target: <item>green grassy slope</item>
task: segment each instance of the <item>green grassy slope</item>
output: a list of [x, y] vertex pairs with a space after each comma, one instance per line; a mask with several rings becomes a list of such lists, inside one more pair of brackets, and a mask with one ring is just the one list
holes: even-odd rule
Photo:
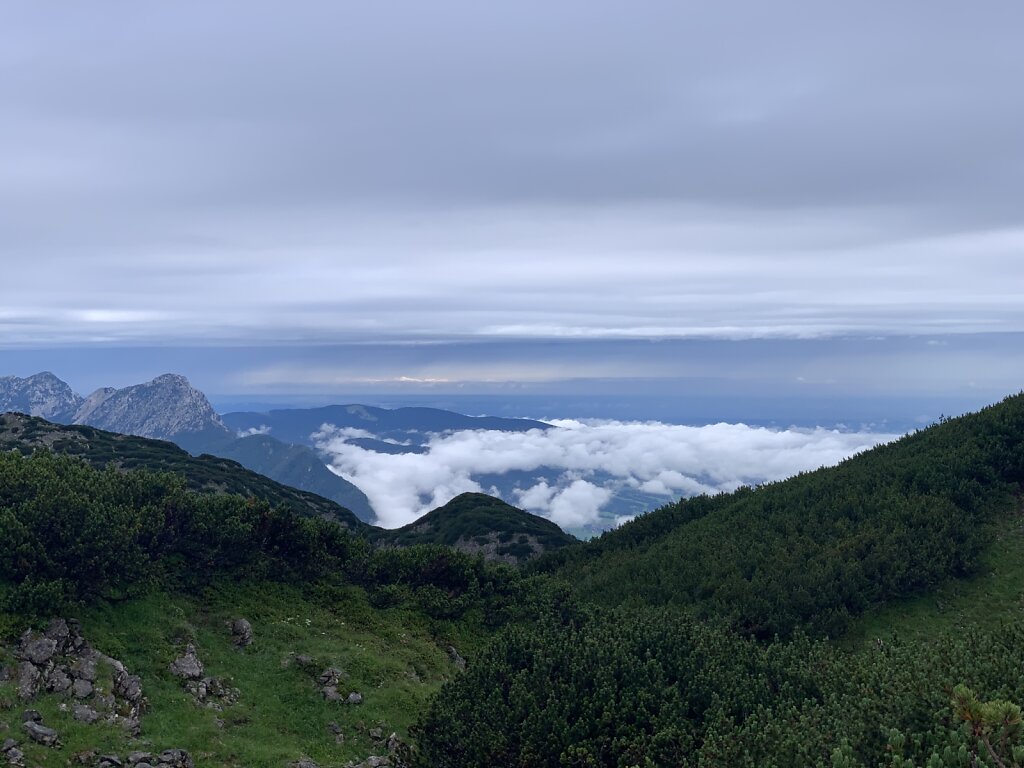
[[926, 594], [880, 607], [857, 620], [842, 639], [843, 648], [873, 647], [879, 639], [884, 641], [896, 637], [909, 642], [928, 642], [944, 636], [952, 636], [976, 627], [992, 626], [1024, 615], [1024, 503], [1020, 502], [992, 526], [990, 543], [981, 555], [976, 573], [967, 578], [948, 580]]
[[[306, 756], [325, 768], [335, 768], [350, 760], [388, 752], [369, 732], [373, 727], [407, 740], [409, 727], [441, 684], [458, 673], [442, 642], [467, 631], [463, 626], [431, 624], [420, 612], [399, 608], [383, 610], [370, 607], [365, 591], [356, 587], [331, 591], [329, 599], [317, 599], [297, 587], [266, 583], [207, 590], [200, 597], [158, 592], [127, 602], [95, 605], [80, 612], [83, 635], [99, 650], [123, 662], [131, 673], [139, 675], [150, 705], [137, 740], [114, 726], [78, 724], [60, 705], [66, 700], [54, 694], [43, 695], [29, 705], [43, 713], [45, 724], [58, 730], [65, 747], [55, 750], [32, 744], [23, 745], [30, 765], [61, 765], [76, 753], [91, 749], [124, 755], [132, 750], [188, 749], [199, 766], [279, 768]], [[238, 702], [219, 711], [199, 706], [167, 668], [186, 642], [194, 642], [208, 675], [226, 679], [241, 691]], [[314, 679], [328, 666], [343, 669], [342, 690], [360, 692], [364, 698], [359, 707], [325, 700]], [[7, 721], [18, 739], [22, 707], [16, 706], [13, 683], [0, 684], [0, 722]], [[225, 622], [243, 616], [253, 624], [255, 642], [246, 650], [235, 649]], [[339, 745], [330, 723], [339, 725], [345, 741]], [[302, 654], [313, 658], [306, 667], [295, 659]]]

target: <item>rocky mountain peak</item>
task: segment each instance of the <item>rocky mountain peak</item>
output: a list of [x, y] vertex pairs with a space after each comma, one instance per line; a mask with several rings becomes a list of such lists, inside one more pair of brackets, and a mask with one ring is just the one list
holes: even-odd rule
[[149, 384], [159, 386], [170, 386], [191, 389], [191, 385], [188, 379], [184, 376], [180, 374], [169, 373], [165, 373], [154, 378]]
[[187, 378], [177, 374], [163, 374], [148, 382], [116, 390], [108, 389], [96, 390], [80, 407], [74, 418], [74, 423], [91, 425], [105, 430], [159, 439], [179, 439], [182, 435], [206, 433], [229, 433], [203, 393], [191, 386]]
[[21, 412], [55, 421], [62, 421], [70, 419], [82, 403], [82, 398], [73, 391], [70, 386], [50, 372], [46, 371], [23, 378], [12, 376], [0, 377], [0, 412], [11, 411]]

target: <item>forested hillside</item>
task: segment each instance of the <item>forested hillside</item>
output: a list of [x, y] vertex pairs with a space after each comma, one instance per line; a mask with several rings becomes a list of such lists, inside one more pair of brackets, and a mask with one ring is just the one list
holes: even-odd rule
[[949, 578], [970, 575], [1005, 515], [1014, 508], [1024, 472], [1024, 396], [1018, 395], [976, 414], [950, 420], [849, 459], [842, 464], [755, 489], [746, 488], [725, 496], [693, 498], [648, 514], [580, 548], [550, 555], [541, 566], [576, 585], [584, 596], [603, 605], [673, 605], [691, 607], [698, 616], [722, 618], [741, 631], [767, 639], [803, 628], [815, 634], [840, 635], [853, 617], [880, 603], [917, 594]]
[[178, 474], [138, 471], [96, 470], [79, 459], [38, 452], [29, 457], [7, 451], [0, 454], [0, 604], [16, 615], [37, 618], [80, 602], [142, 592], [151, 587], [194, 590], [223, 579], [296, 581], [337, 580], [387, 592], [389, 602], [408, 598], [419, 601], [426, 612], [442, 616], [462, 612], [486, 594], [495, 600], [505, 584], [515, 580], [513, 571], [484, 565], [482, 560], [438, 545], [380, 550], [330, 520], [298, 516], [285, 507], [275, 507], [252, 497], [191, 492]]
[[989, 579], [976, 571], [996, 541], [1008, 542], [1012, 567], [1024, 561], [1020, 488], [1024, 475], [1024, 397], [1015, 396], [980, 413], [945, 422], [824, 470], [765, 487], [683, 502], [651, 513], [593, 542], [544, 557], [537, 568], [574, 587], [592, 608], [555, 617], [537, 627], [511, 629], [499, 636], [464, 676], [442, 691], [421, 723], [422, 765], [451, 766], [778, 766], [939, 768], [1024, 765], [1019, 706], [1024, 697], [1024, 594], [1019, 591], [981, 622], [957, 623], [910, 643], [888, 638], [851, 653], [825, 638], [842, 636], [854, 615], [931, 590], [950, 579]]
[[525, 561], [542, 553], [555, 551], [578, 542], [548, 520], [516, 508], [496, 498], [478, 493], [464, 493], [402, 528], [381, 531], [374, 534], [374, 540], [381, 543], [402, 546], [417, 543], [441, 544], [511, 563]]
[[57, 453], [80, 457], [94, 467], [101, 469], [110, 464], [122, 469], [143, 469], [171, 472], [181, 476], [192, 490], [254, 496], [274, 505], [284, 505], [301, 515], [312, 515], [334, 520], [346, 527], [356, 530], [368, 527], [356, 515], [346, 508], [322, 496], [278, 483], [259, 473], [247, 469], [234, 460], [208, 455], [194, 456], [170, 442], [114, 433], [88, 426], [54, 424], [43, 419], [16, 413], [0, 414], [0, 449], [13, 450], [28, 455], [40, 447]]
[[[480, 552], [489, 559], [515, 563], [577, 542], [552, 523], [483, 494], [464, 494], [409, 525], [392, 531], [367, 524], [348, 509], [326, 497], [284, 485], [231, 459], [209, 455], [193, 456], [170, 442], [113, 433], [83, 425], [61, 425], [18, 413], [0, 414], [0, 449], [13, 450], [27, 456], [39, 449], [81, 458], [99, 470], [111, 465], [121, 470], [142, 469], [173, 473], [183, 479], [189, 489], [206, 493], [231, 494], [257, 498], [273, 506], [282, 505], [301, 516], [314, 516], [332, 520], [381, 546], [410, 546], [420, 544], [443, 544], [463, 551]], [[276, 462], [278, 469], [303, 471], [301, 467], [315, 465], [320, 472], [338, 480], [315, 456], [310, 448], [285, 444], [257, 435], [236, 440], [232, 446], [263, 445], [246, 462], [259, 467], [261, 454]], [[309, 487], [319, 487], [314, 477], [310, 478]], [[323, 487], [325, 493], [338, 490], [333, 486]]]

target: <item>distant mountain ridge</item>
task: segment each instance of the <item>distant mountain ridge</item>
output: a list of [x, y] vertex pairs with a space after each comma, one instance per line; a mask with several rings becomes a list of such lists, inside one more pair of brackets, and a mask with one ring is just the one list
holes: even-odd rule
[[190, 435], [231, 434], [203, 393], [191, 386], [186, 377], [176, 374], [163, 374], [148, 382], [119, 389], [108, 387], [98, 389], [85, 398], [75, 393], [69, 385], [50, 372], [42, 372], [25, 378], [10, 376], [0, 378], [0, 412], [20, 412], [61, 423], [86, 424], [111, 431], [157, 439], [188, 439]]
[[73, 421], [78, 410], [85, 401], [73, 391], [69, 385], [50, 372], [42, 372], [23, 378], [12, 376], [0, 376], [0, 412], [15, 411], [56, 421], [67, 422]]
[[483, 416], [470, 416], [441, 409], [422, 407], [408, 407], [388, 409], [356, 404], [348, 404], [305, 409], [283, 409], [266, 412], [236, 412], [223, 414], [223, 422], [230, 428], [242, 432], [253, 429], [269, 429], [270, 433], [281, 440], [314, 446], [312, 436], [326, 424], [341, 429], [365, 430], [374, 436], [374, 442], [366, 446], [384, 452], [392, 452], [385, 440], [395, 440], [412, 447], [424, 444], [428, 434], [464, 430], [497, 430], [509, 432], [524, 432], [535, 429], [546, 430], [552, 428], [550, 424], [530, 419]]
[[221, 420], [203, 393], [192, 386], [185, 377], [177, 374], [164, 374], [148, 382], [120, 389], [106, 388], [98, 390], [88, 397], [76, 413], [74, 423], [88, 425], [111, 431], [158, 439], [167, 439], [177, 442], [187, 449], [194, 445], [201, 447], [211, 439], [230, 437], [231, 433]]
[[[23, 378], [0, 377], [0, 412], [11, 411], [24, 413], [64, 424], [86, 425], [121, 434], [171, 441], [195, 455], [206, 453], [236, 460], [244, 466], [289, 486], [321, 495], [350, 510], [365, 523], [375, 518], [375, 514], [366, 496], [353, 484], [331, 472], [312, 450], [286, 445], [273, 438], [257, 440], [239, 436], [224, 424], [203, 393], [192, 386], [184, 376], [170, 373], [161, 375], [148, 382], [119, 389], [107, 387], [98, 389], [85, 398], [75, 394], [70, 386], [51, 373], [46, 372]], [[274, 458], [287, 452], [290, 461], [282, 462]]]
[[[23, 412], [63, 424], [86, 425], [110, 432], [173, 442], [195, 456], [207, 454], [235, 461], [244, 467], [290, 487], [325, 497], [349, 511], [366, 524], [378, 518], [364, 492], [330, 469], [313, 436], [326, 424], [346, 434], [346, 439], [366, 449], [382, 453], [413, 453], [425, 451], [431, 436], [464, 430], [493, 430], [511, 432], [553, 429], [548, 423], [526, 419], [466, 415], [441, 409], [418, 407], [389, 409], [353, 404], [310, 409], [286, 409], [260, 413], [235, 413], [219, 416], [204, 394], [180, 374], [166, 373], [147, 382], [122, 388], [99, 388], [84, 399], [51, 372], [19, 379], [11, 376], [0, 380], [0, 413], [6, 410]], [[445, 525], [435, 526], [431, 517], [429, 540], [512, 562], [547, 551], [558, 536], [567, 536], [555, 525], [506, 504], [504, 511], [515, 510], [510, 524], [503, 514], [494, 514], [498, 501], [478, 493], [475, 503], [460, 502], [441, 518]], [[465, 522], [466, 511], [483, 516], [485, 508], [490, 521], [487, 525]], [[497, 477], [484, 487], [495, 487], [505, 498], [513, 498]], [[506, 536], [511, 530], [526, 537], [513, 541]], [[450, 537], [451, 530], [462, 533], [473, 528], [471, 535]], [[446, 518], [459, 516], [457, 524]], [[538, 520], [550, 528], [538, 528]]]

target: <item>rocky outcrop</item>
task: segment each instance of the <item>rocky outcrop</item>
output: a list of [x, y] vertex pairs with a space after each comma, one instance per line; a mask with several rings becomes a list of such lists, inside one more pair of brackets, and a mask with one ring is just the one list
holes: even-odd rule
[[342, 669], [332, 667], [324, 670], [317, 678], [317, 682], [321, 689], [322, 696], [329, 701], [340, 701], [343, 695], [339, 692], [338, 685], [343, 675]]
[[195, 699], [197, 703], [218, 711], [237, 703], [241, 693], [239, 689], [231, 686], [224, 679], [208, 676], [199, 680], [186, 682], [185, 689]]
[[70, 386], [49, 372], [43, 372], [24, 378], [9, 376], [0, 377], [0, 412], [15, 411], [60, 422], [70, 421], [84, 400], [72, 390]]
[[82, 765], [89, 765], [101, 768], [195, 768], [195, 764], [189, 753], [182, 749], [169, 749], [159, 753], [139, 751], [131, 752], [123, 759], [117, 754], [105, 754], [99, 755], [93, 751], [76, 755], [76, 761]]
[[[139, 677], [131, 674], [121, 662], [94, 649], [83, 637], [77, 621], [53, 619], [43, 632], [27, 630], [10, 651], [18, 663], [16, 673], [19, 697], [27, 701], [44, 692], [56, 693], [72, 700], [59, 706], [63, 711], [70, 711], [76, 721], [88, 724], [103, 722], [123, 726], [133, 737], [139, 735], [142, 715], [148, 706]], [[168, 749], [158, 753], [134, 752], [124, 757], [92, 751], [78, 754], [68, 764], [106, 768], [195, 768], [194, 761], [186, 750]], [[44, 723], [38, 710], [28, 709], [22, 713], [22, 730], [25, 739], [46, 747], [59, 748], [61, 744], [58, 732]], [[0, 760], [12, 766], [25, 766], [25, 755], [15, 738], [5, 738], [0, 746]]]
[[452, 663], [460, 670], [464, 671], [466, 668], [466, 661], [454, 646], [449, 645], [447, 648], [447, 653]]
[[224, 679], [204, 675], [204, 666], [199, 658], [195, 646], [191, 643], [186, 646], [184, 653], [171, 662], [169, 669], [172, 674], [182, 679], [184, 688], [199, 704], [219, 711], [236, 703], [240, 696], [240, 690], [232, 686]]
[[[42, 633], [29, 630], [22, 635], [12, 653], [18, 661], [16, 679], [18, 698], [29, 702], [42, 692], [56, 693], [72, 700], [72, 715], [81, 722], [92, 723], [100, 720], [125, 727], [132, 735], [137, 735], [141, 726], [140, 718], [147, 705], [139, 678], [129, 673], [121, 662], [97, 651], [82, 637], [79, 624], [75, 620], [54, 619]], [[25, 720], [36, 724], [26, 727], [30, 737], [44, 744], [45, 732], [38, 728], [40, 721], [31, 717]], [[99, 667], [100, 663], [110, 670], [109, 687], [106, 679], [100, 680]]]
[[204, 668], [202, 662], [199, 660], [195, 646], [191, 643], [187, 645], [184, 653], [169, 664], [169, 669], [172, 674], [187, 681], [192, 680], [200, 680], [203, 676]]
[[397, 733], [392, 731], [389, 735], [384, 722], [369, 728], [366, 732], [378, 749], [386, 749], [386, 755], [381, 754], [369, 756], [361, 761], [351, 761], [345, 764], [345, 768], [381, 768], [385, 766], [392, 768], [407, 768], [411, 757], [410, 747], [398, 737]]

